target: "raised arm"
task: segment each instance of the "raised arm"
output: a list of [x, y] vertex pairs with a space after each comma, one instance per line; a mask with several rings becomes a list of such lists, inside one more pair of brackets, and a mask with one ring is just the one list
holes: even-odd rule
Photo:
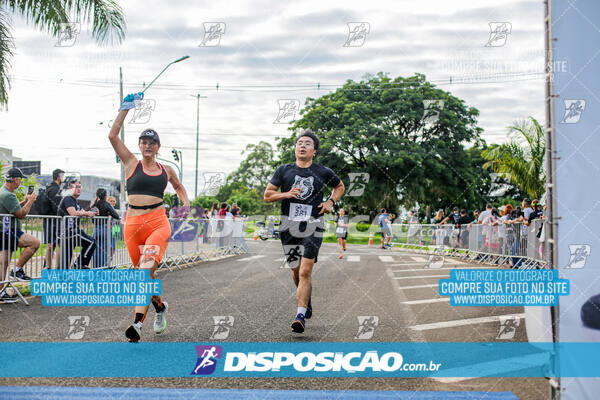
[[126, 96], [119, 110], [119, 112], [109, 132], [109, 139], [113, 148], [122, 162], [126, 169], [130, 170], [134, 168], [137, 161], [136, 157], [132, 154], [119, 137], [120, 131], [128, 112], [131, 108], [135, 108], [134, 100], [140, 100], [144, 97], [142, 96], [130, 94]]

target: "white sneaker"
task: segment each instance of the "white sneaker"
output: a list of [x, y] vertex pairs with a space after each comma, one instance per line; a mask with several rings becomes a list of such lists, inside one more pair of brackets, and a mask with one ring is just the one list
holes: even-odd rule
[[161, 312], [156, 313], [154, 323], [154, 331], [156, 334], [160, 334], [164, 332], [165, 331], [167, 326], [166, 315], [168, 307], [168, 303], [167, 302], [163, 302], [164, 308], [165, 309]]

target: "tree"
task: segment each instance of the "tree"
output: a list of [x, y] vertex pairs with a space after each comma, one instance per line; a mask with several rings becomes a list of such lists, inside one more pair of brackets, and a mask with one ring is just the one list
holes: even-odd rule
[[125, 20], [120, 6], [113, 0], [24, 0], [0, 0], [0, 109], [6, 109], [8, 101], [8, 91], [10, 87], [8, 72], [14, 48], [14, 40], [11, 33], [10, 18], [11, 13], [25, 17], [28, 23], [40, 30], [50, 33], [53, 37], [57, 37], [65, 30], [66, 24], [71, 22], [69, 16], [73, 16], [75, 20], [90, 24], [92, 28], [92, 35], [99, 44], [116, 43], [121, 43], [125, 35]]
[[241, 154], [247, 153], [246, 159], [243, 160], [237, 170], [230, 174], [227, 179], [227, 183], [238, 183], [247, 188], [255, 189], [259, 192], [263, 192], [274, 172], [275, 164], [274, 155], [274, 151], [271, 144], [261, 140], [258, 144], [249, 144]]
[[[482, 129], [477, 126], [478, 109], [464, 105], [464, 101], [432, 85], [422, 74], [392, 79], [380, 72], [377, 76], [368, 76], [359, 82], [348, 80], [342, 88], [316, 99], [308, 98], [301, 113], [302, 117], [291, 127], [292, 135], [279, 141], [278, 148], [281, 153], [281, 162], [292, 162], [294, 158], [293, 144], [298, 133], [309, 127], [319, 136], [321, 143], [315, 161], [330, 167], [344, 180], [345, 186], [349, 188], [349, 173], [369, 173], [369, 182], [361, 196], [352, 197], [347, 193], [343, 199], [343, 205], [356, 213], [373, 215], [381, 206], [395, 211], [402, 206], [408, 207], [432, 205], [435, 209], [466, 200], [480, 202], [477, 186], [481, 177], [464, 145], [480, 146], [483, 142], [480, 137]], [[442, 100], [433, 111], [433, 118], [425, 118], [425, 105], [431, 100]]]
[[532, 198], [540, 199], [544, 195], [546, 178], [544, 169], [545, 149], [545, 137], [543, 128], [536, 119], [530, 116], [529, 119], [519, 120], [512, 125], [508, 127], [508, 136], [510, 142], [484, 150], [482, 155], [486, 161], [484, 167], [505, 176], [525, 193]]

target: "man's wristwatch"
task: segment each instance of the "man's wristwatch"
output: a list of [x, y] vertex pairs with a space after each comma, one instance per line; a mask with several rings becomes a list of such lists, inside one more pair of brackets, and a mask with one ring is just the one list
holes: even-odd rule
[[329, 197], [328, 200], [328, 201], [331, 200], [332, 204], [332, 206], [335, 206], [336, 203], [334, 199], [333, 201], [333, 198]]

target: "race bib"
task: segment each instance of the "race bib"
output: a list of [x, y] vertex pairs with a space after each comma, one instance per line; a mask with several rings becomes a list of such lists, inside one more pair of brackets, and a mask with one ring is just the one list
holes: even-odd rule
[[305, 221], [309, 220], [312, 210], [312, 205], [294, 203], [290, 203], [290, 212], [289, 216], [290, 220], [295, 221]]
[[339, 234], [344, 234], [345, 232], [345, 228], [343, 227], [339, 227], [336, 229], [336, 233]]

